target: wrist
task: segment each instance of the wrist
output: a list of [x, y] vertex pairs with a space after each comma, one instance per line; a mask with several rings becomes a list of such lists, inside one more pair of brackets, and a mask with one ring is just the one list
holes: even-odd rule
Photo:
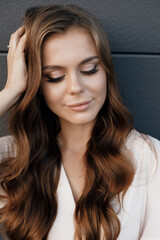
[[19, 98], [19, 95], [16, 93], [6, 88], [4, 89], [0, 92], [0, 117], [4, 115], [6, 113], [15, 105]]
[[6, 96], [10, 99], [15, 100], [13, 99], [17, 100], [20, 96], [22, 93], [18, 92], [16, 88], [15, 89], [13, 88], [6, 87], [2, 90]]

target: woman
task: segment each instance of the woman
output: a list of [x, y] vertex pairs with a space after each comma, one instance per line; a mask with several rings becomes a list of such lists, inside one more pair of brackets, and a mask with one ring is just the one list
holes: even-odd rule
[[121, 101], [118, 90], [112, 63], [111, 55], [106, 37], [101, 27], [94, 17], [86, 11], [74, 5], [61, 6], [56, 4], [51, 6], [37, 7], [28, 10], [22, 27], [12, 34], [9, 45], [8, 62], [8, 78], [5, 88], [0, 92], [1, 105], [0, 114], [2, 115], [12, 108], [9, 124], [11, 136], [0, 138], [1, 156], [0, 172], [1, 180], [1, 200], [2, 204], [0, 213], [4, 231], [11, 240], [37, 240], [46, 239], [50, 240], [75, 239], [97, 240], [101, 239], [116, 240], [160, 239], [160, 229], [158, 223], [160, 212], [159, 204], [160, 198], [160, 170], [158, 160], [160, 156], [160, 145], [159, 141], [150, 137], [146, 137], [133, 130], [132, 117]]

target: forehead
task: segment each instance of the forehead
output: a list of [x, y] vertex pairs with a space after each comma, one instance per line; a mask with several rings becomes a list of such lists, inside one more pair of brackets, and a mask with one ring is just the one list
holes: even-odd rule
[[95, 43], [92, 37], [89, 33], [84, 30], [80, 28], [71, 28], [64, 33], [52, 34], [48, 36], [45, 40], [43, 44], [42, 55], [44, 64], [49, 64], [51, 60], [53, 62], [52, 63], [61, 64], [66, 63], [72, 61], [78, 62], [83, 60], [84, 59], [93, 55], [97, 55], [97, 51]]

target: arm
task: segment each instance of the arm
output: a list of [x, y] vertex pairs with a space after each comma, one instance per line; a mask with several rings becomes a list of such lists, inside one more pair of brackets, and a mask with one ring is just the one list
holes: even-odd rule
[[17, 96], [9, 90], [7, 89], [3, 89], [0, 93], [0, 117], [2, 116], [12, 108], [19, 98], [18, 94]]
[[25, 61], [25, 53], [26, 39], [26, 35], [24, 27], [21, 27], [14, 33], [11, 36], [9, 45], [10, 45], [7, 57], [8, 72], [7, 81], [5, 87], [0, 93], [0, 117], [3, 115], [12, 108], [26, 88], [27, 84], [27, 77], [28, 77], [27, 73], [27, 69]]

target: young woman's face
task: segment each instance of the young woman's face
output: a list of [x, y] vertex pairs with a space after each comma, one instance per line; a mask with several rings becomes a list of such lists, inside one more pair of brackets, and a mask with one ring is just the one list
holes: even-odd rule
[[42, 71], [43, 73], [41, 87], [44, 98], [49, 108], [53, 112], [59, 117], [61, 124], [65, 121], [74, 124], [84, 124], [93, 123], [106, 98], [106, 75], [104, 69], [103, 69], [97, 54], [95, 44], [90, 35], [80, 28], [73, 28], [62, 34], [51, 35], [44, 41], [43, 50]]

